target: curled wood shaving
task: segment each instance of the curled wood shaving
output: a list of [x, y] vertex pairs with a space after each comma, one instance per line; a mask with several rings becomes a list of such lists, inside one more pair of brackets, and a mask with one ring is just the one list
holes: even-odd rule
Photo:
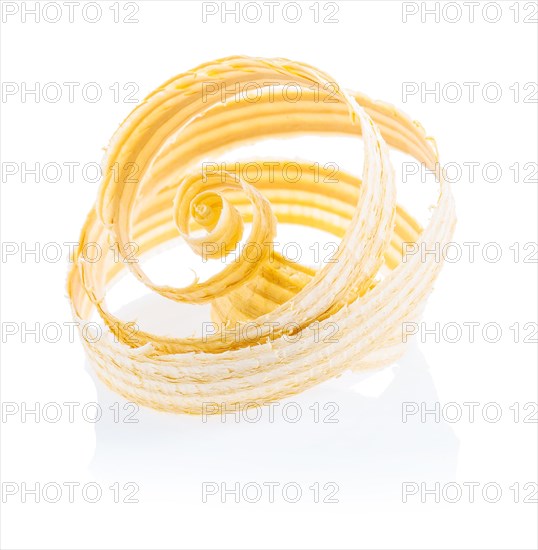
[[[401, 337], [401, 323], [417, 319], [441, 266], [432, 255], [402, 260], [402, 242], [416, 242], [428, 247], [449, 242], [456, 220], [451, 192], [438, 169], [436, 145], [423, 128], [390, 105], [336, 87], [329, 76], [310, 66], [284, 59], [231, 57], [205, 64], [174, 78], [150, 94], [119, 127], [108, 146], [98, 200], [86, 219], [68, 278], [68, 292], [76, 320], [83, 326], [97, 310], [107, 330], [98, 341], [81, 340], [101, 380], [125, 398], [156, 409], [181, 413], [202, 414], [206, 403], [217, 403], [210, 411], [217, 413], [246, 403], [259, 405], [291, 396], [350, 369], [357, 370], [390, 364], [405, 350]], [[292, 183], [277, 170], [270, 174], [265, 171], [255, 185], [247, 182], [226, 167], [209, 173], [199, 169], [203, 160], [260, 138], [293, 136], [300, 134], [331, 134], [363, 136], [364, 164], [361, 180], [338, 169], [335, 184], [324, 183], [309, 163], [301, 164], [302, 178]], [[219, 333], [204, 337], [172, 338], [139, 330], [134, 340], [127, 320], [118, 319], [107, 308], [105, 295], [115, 279], [127, 269], [151, 290], [171, 300], [196, 304], [211, 303], [213, 320], [227, 327], [239, 323], [255, 323], [258, 331], [241, 331], [228, 340]], [[213, 243], [209, 256], [232, 250], [242, 238], [245, 223], [253, 223], [247, 242], [260, 246], [264, 252], [253, 262], [242, 258], [208, 279], [177, 288], [153, 284], [140, 263], [127, 261], [128, 243], [137, 242], [141, 256], [180, 236], [197, 254], [203, 254], [204, 243]], [[394, 176], [389, 160], [389, 146], [411, 155], [437, 175], [441, 191], [431, 219], [424, 229], [396, 203]], [[278, 221], [323, 229], [342, 239], [333, 261], [316, 270], [289, 261], [265, 245], [274, 241]], [[223, 101], [221, 94], [207, 93], [208, 81], [229, 90], [249, 82], [269, 90], [290, 82], [302, 89], [300, 102], [287, 102], [283, 94], [265, 93], [255, 103], [240, 95]], [[113, 243], [124, 262], [114, 261], [114, 255], [108, 253], [95, 262], [85, 261], [82, 251], [87, 243], [98, 243], [104, 251]], [[319, 333], [328, 327], [337, 327], [335, 338], [319, 339]]]

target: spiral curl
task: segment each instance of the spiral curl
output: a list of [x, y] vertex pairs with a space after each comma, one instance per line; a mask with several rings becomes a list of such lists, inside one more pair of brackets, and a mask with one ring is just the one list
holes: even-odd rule
[[[455, 225], [453, 197], [440, 172], [435, 144], [422, 128], [390, 105], [335, 87], [328, 75], [306, 64], [280, 59], [231, 57], [205, 64], [170, 80], [147, 97], [118, 128], [109, 145], [103, 165], [103, 178], [96, 204], [86, 219], [68, 278], [68, 292], [75, 319], [82, 327], [96, 310], [108, 330], [98, 341], [81, 340], [100, 380], [127, 399], [159, 410], [200, 415], [207, 403], [218, 404], [210, 410], [216, 413], [246, 404], [263, 405], [298, 393], [350, 369], [357, 370], [391, 364], [403, 353], [401, 323], [417, 319], [442, 265], [432, 256], [415, 255], [402, 263], [402, 242], [415, 242], [425, 247], [449, 242]], [[300, 163], [301, 177], [292, 182], [265, 165], [254, 185], [226, 168], [207, 173], [199, 169], [202, 160], [261, 138], [294, 136], [300, 134], [333, 134], [363, 137], [364, 163], [361, 180], [337, 169], [337, 186], [320, 182], [320, 174], [307, 163]], [[259, 330], [254, 334], [241, 331], [229, 341], [217, 333], [207, 337], [172, 338], [139, 330], [133, 338], [131, 323], [119, 319], [106, 308], [106, 291], [126, 268], [151, 290], [171, 300], [196, 304], [211, 303], [212, 319], [224, 325], [254, 323]], [[141, 263], [128, 261], [129, 243], [137, 242], [141, 256], [180, 236], [199, 256], [206, 252], [209, 258], [232, 251], [242, 239], [245, 223], [252, 223], [248, 242], [264, 251], [255, 262], [242, 258], [201, 283], [198, 279], [181, 288], [154, 284], [142, 269]], [[411, 155], [436, 174], [440, 190], [436, 208], [424, 230], [397, 202], [393, 170], [389, 162], [388, 146]], [[266, 246], [276, 235], [277, 221], [325, 230], [342, 239], [333, 261], [316, 270], [291, 261]], [[208, 81], [220, 89], [255, 82], [264, 92], [255, 103], [238, 94], [231, 102], [207, 90]], [[124, 262], [118, 262], [109, 254], [88, 263], [82, 253], [88, 243], [96, 243], [105, 249], [113, 243]], [[289, 81], [302, 90], [300, 102], [290, 102], [281, 94], [265, 93]], [[331, 326], [339, 327], [337, 339], [319, 340], [319, 331]], [[208, 241], [216, 245], [208, 252], [202, 248]], [[289, 339], [289, 326], [296, 337]]]

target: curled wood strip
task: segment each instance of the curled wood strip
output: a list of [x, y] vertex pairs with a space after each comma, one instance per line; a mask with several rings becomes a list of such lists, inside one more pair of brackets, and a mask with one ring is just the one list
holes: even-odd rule
[[[436, 147], [423, 128], [389, 105], [371, 100], [360, 94], [335, 88], [329, 77], [311, 66], [283, 59], [232, 57], [206, 64], [170, 80], [145, 99], [120, 126], [110, 143], [104, 163], [104, 175], [96, 205], [86, 220], [68, 279], [68, 292], [76, 319], [83, 325], [96, 310], [107, 328], [105, 336], [94, 343], [83, 338], [84, 347], [101, 380], [128, 399], [161, 410], [200, 415], [206, 402], [218, 403], [211, 413], [248, 402], [262, 404], [293, 395], [350, 369], [364, 369], [391, 363], [402, 353], [401, 323], [418, 317], [441, 266], [432, 255], [421, 259], [417, 254], [402, 264], [402, 242], [419, 242], [428, 246], [449, 241], [455, 224], [454, 204], [450, 190], [439, 171]], [[333, 261], [316, 270], [289, 261], [275, 253], [264, 252], [255, 262], [243, 260], [227, 265], [217, 276], [179, 288], [154, 284], [139, 263], [116, 262], [109, 253], [93, 263], [85, 261], [82, 251], [87, 243], [97, 243], [104, 249], [116, 242], [117, 253], [127, 260], [128, 243], [137, 242], [141, 256], [180, 236], [200, 255], [206, 242], [214, 243], [208, 257], [232, 250], [242, 238], [244, 223], [253, 223], [247, 242], [258, 245], [266, 252], [276, 233], [277, 220], [326, 230], [343, 239]], [[278, 171], [270, 175], [264, 172], [255, 184], [247, 183], [227, 166], [209, 173], [199, 170], [202, 160], [259, 138], [304, 134], [362, 135], [365, 161], [361, 180], [338, 170], [336, 185], [320, 184], [308, 163], [301, 164], [302, 178], [290, 184]], [[126, 268], [151, 290], [171, 300], [198, 304], [211, 302], [213, 320], [225, 325], [253, 322], [260, 330], [228, 340], [218, 333], [208, 337], [171, 338], [140, 330], [134, 341], [125, 321], [116, 318], [106, 307], [106, 290]], [[437, 174], [441, 191], [433, 215], [424, 230], [398, 204], [387, 144], [411, 155]], [[265, 91], [255, 104], [240, 94], [227, 101], [203, 88], [210, 82], [225, 88], [253, 82]], [[301, 89], [301, 101], [292, 104], [282, 95], [267, 92], [291, 81]], [[337, 337], [326, 342], [315, 335], [328, 326], [337, 326]], [[137, 167], [137, 179], [132, 180], [132, 167]], [[294, 339], [286, 330], [293, 323]]]

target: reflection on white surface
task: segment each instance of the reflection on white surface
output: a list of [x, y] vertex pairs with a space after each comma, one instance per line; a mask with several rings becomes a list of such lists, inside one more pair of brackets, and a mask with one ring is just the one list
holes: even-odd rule
[[[281, 402], [270, 412], [269, 408], [260, 409], [258, 421], [249, 421], [257, 416], [253, 411], [235, 415], [201, 417], [163, 413], [141, 407], [133, 417], [138, 423], [113, 422], [112, 415], [105, 415], [96, 425], [96, 448], [90, 471], [98, 478], [138, 482], [145, 499], [166, 500], [200, 503], [202, 482], [296, 482], [305, 484], [335, 482], [340, 486], [339, 501], [400, 499], [402, 481], [450, 480], [455, 478], [459, 443], [450, 425], [443, 421], [422, 423], [414, 416], [404, 423], [402, 419], [402, 402], [432, 403], [439, 400], [428, 366], [417, 346], [411, 342], [408, 353], [394, 366], [359, 374], [349, 373]], [[118, 312], [121, 319], [132, 319], [132, 311], [142, 312], [154, 329], [170, 327], [171, 315], [162, 309], [163, 302], [153, 295], [147, 295]], [[94, 377], [102, 410], [119, 403], [119, 417], [124, 418], [132, 409], [122, 407], [128, 403]], [[193, 324], [206, 319], [205, 311], [200, 311], [201, 320], [193, 317], [191, 309], [187, 318], [176, 317], [173, 322]]]

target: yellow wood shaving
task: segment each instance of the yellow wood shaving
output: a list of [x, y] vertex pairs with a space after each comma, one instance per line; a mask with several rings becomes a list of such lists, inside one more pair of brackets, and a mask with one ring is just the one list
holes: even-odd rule
[[[291, 396], [350, 369], [357, 370], [391, 364], [405, 349], [401, 336], [402, 322], [417, 320], [441, 266], [432, 255], [416, 255], [402, 263], [402, 242], [416, 242], [428, 248], [449, 242], [456, 222], [451, 192], [438, 169], [437, 151], [422, 127], [387, 103], [373, 101], [359, 93], [336, 88], [329, 76], [308, 65], [283, 59], [232, 57], [208, 63], [175, 77], [149, 95], [119, 127], [108, 146], [98, 199], [83, 228], [67, 284], [75, 319], [84, 327], [96, 310], [106, 326], [105, 336], [94, 342], [81, 338], [89, 358], [103, 382], [127, 399], [160, 410], [201, 415], [206, 403], [216, 403], [211, 412], [227, 411], [250, 402], [260, 405]], [[314, 170], [311, 163], [300, 163], [302, 177], [292, 183], [277, 169], [269, 173], [268, 163], [255, 159], [263, 174], [254, 184], [244, 181], [231, 166], [204, 172], [202, 162], [232, 148], [268, 137], [286, 137], [305, 134], [362, 136], [364, 151], [364, 166], [361, 180], [338, 169], [332, 176], [338, 183], [324, 183], [325, 169]], [[226, 328], [247, 322], [260, 328], [256, 331], [238, 331], [234, 338], [224, 338], [221, 332], [205, 337], [172, 338], [140, 331], [133, 337], [128, 320], [120, 320], [107, 309], [105, 296], [115, 279], [127, 269], [151, 290], [171, 300], [196, 304], [211, 303], [213, 321]], [[142, 262], [128, 262], [129, 243], [137, 243], [141, 256], [181, 236], [196, 254], [204, 254], [204, 244], [213, 243], [207, 257], [217, 257], [221, 250], [230, 251], [241, 241], [245, 222], [253, 225], [246, 241], [264, 252], [253, 262], [242, 256], [208, 279], [179, 288], [154, 284], [143, 270]], [[430, 221], [424, 229], [398, 205], [388, 145], [410, 155], [437, 174], [441, 191]], [[266, 245], [274, 241], [278, 222], [298, 224], [327, 231], [342, 239], [332, 261], [315, 270], [286, 259]], [[221, 94], [207, 93], [207, 82], [218, 83], [224, 90], [255, 82], [265, 93], [254, 103], [240, 94], [223, 100]], [[124, 262], [107, 253], [94, 263], [85, 261], [82, 253], [87, 243], [96, 243], [105, 251], [113, 242]], [[290, 81], [301, 90], [301, 100], [293, 103], [274, 90]], [[319, 338], [327, 327], [338, 327], [332, 339]]]

